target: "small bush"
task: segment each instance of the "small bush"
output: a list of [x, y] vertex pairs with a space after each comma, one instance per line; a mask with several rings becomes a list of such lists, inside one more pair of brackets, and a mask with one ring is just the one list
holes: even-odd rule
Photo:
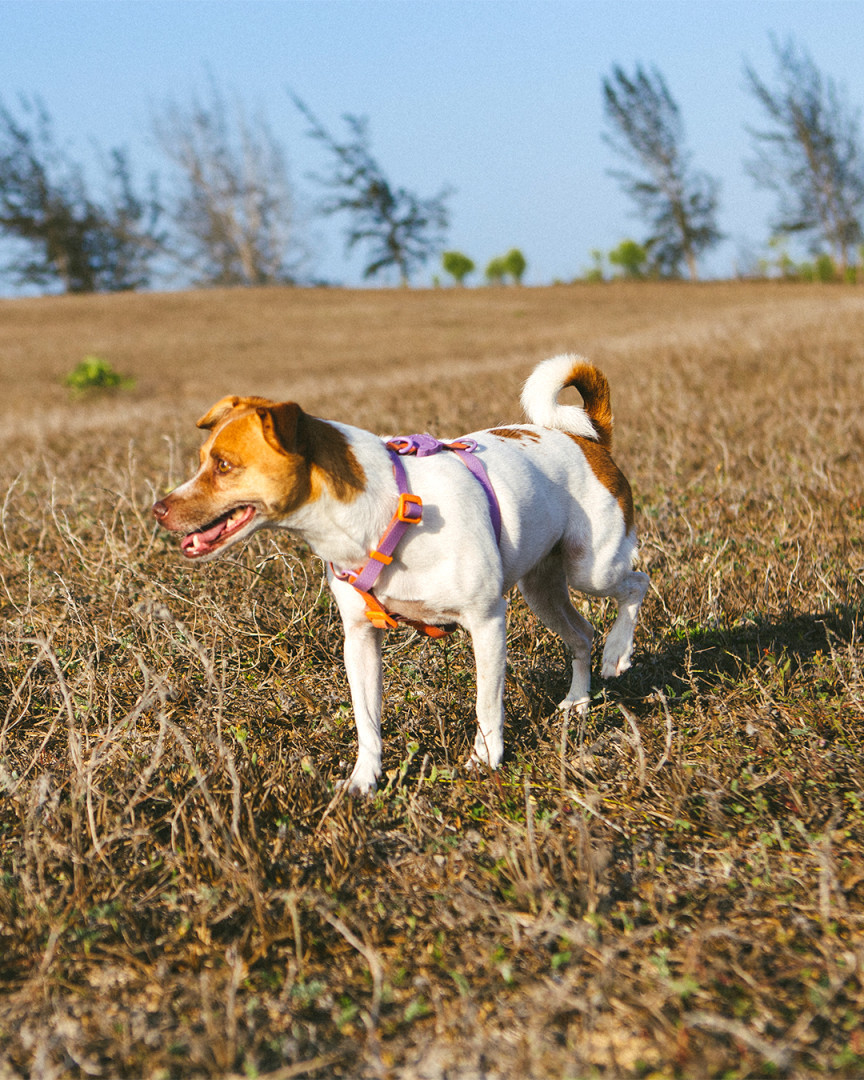
[[442, 257], [442, 265], [445, 272], [452, 276], [459, 285], [463, 285], [465, 277], [472, 273], [475, 269], [475, 263], [467, 256], [460, 252], [451, 250], [443, 252]]
[[816, 280], [822, 283], [830, 283], [838, 280], [838, 273], [834, 262], [831, 256], [823, 253], [817, 256], [815, 268]]
[[527, 267], [526, 259], [519, 249], [513, 248], [504, 255], [492, 258], [486, 267], [485, 275], [488, 282], [495, 285], [502, 284], [507, 276], [511, 276], [515, 284], [521, 284], [522, 277]]
[[485, 271], [485, 277], [490, 284], [497, 285], [502, 284], [508, 272], [506, 263], [503, 257], [498, 256], [490, 260]]
[[79, 394], [94, 390], [104, 390], [127, 389], [134, 387], [134, 379], [118, 374], [106, 360], [94, 355], [87, 355], [77, 366], [74, 370], [65, 377], [64, 384], [75, 393]]
[[521, 284], [522, 278], [527, 267], [527, 262], [521, 250], [513, 248], [504, 256], [504, 264], [507, 271], [513, 279], [516, 284]]
[[647, 247], [631, 239], [625, 239], [614, 249], [608, 253], [608, 260], [611, 265], [619, 267], [621, 272], [620, 276], [630, 280], [641, 280], [648, 276], [648, 252]]

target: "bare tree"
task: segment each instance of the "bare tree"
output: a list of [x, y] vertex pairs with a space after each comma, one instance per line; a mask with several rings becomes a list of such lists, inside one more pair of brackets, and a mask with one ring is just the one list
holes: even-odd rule
[[832, 79], [824, 77], [810, 56], [790, 40], [782, 45], [771, 39], [777, 68], [775, 87], [769, 87], [749, 65], [744, 68], [747, 86], [763, 109], [771, 126], [761, 131], [748, 129], [757, 156], [745, 166], [758, 185], [779, 195], [779, 210], [773, 229], [782, 234], [809, 234], [814, 251], [827, 244], [837, 267], [845, 274], [854, 246], [861, 242], [864, 211], [864, 166], [858, 112], [851, 110]]
[[446, 202], [452, 191], [445, 187], [437, 195], [424, 199], [403, 187], [394, 187], [371, 152], [367, 119], [346, 114], [344, 119], [349, 135], [341, 142], [328, 131], [300, 98], [292, 94], [292, 100], [310, 124], [309, 134], [331, 153], [331, 171], [325, 176], [315, 176], [316, 180], [334, 193], [320, 204], [320, 210], [325, 216], [343, 212], [349, 213], [351, 222], [346, 231], [346, 246], [349, 251], [360, 243], [368, 247], [368, 260], [363, 273], [369, 279], [391, 266], [397, 269], [402, 284], [407, 285], [413, 272], [441, 249], [449, 218]]
[[697, 257], [723, 238], [716, 221], [719, 182], [705, 173], [691, 171], [691, 156], [684, 147], [684, 131], [679, 109], [657, 69], [647, 72], [639, 65], [632, 79], [617, 65], [611, 77], [603, 80], [605, 114], [612, 130], [604, 139], [623, 159], [636, 167], [636, 172], [616, 170], [610, 173], [621, 182], [624, 191], [636, 204], [638, 214], [644, 219], [650, 230], [643, 243], [657, 272], [669, 276], [678, 276], [683, 262], [691, 279], [698, 279]]
[[175, 235], [171, 253], [201, 284], [254, 285], [294, 281], [303, 257], [295, 232], [295, 203], [286, 157], [266, 120], [260, 115], [251, 119], [239, 103], [230, 108], [212, 79], [206, 100], [195, 98], [187, 104], [167, 103], [152, 121], [158, 144], [176, 169], [176, 191], [169, 205]]
[[41, 101], [22, 98], [19, 118], [0, 103], [0, 232], [11, 240], [15, 252], [4, 269], [17, 285], [35, 285], [46, 288], [58, 283], [66, 292], [120, 291], [146, 286], [151, 279], [151, 262], [159, 250], [162, 238], [156, 231], [160, 210], [153, 180], [149, 195], [142, 197], [135, 192], [127, 153], [116, 148], [102, 159], [103, 189], [98, 198], [89, 189], [82, 170], [57, 143], [50, 117]]

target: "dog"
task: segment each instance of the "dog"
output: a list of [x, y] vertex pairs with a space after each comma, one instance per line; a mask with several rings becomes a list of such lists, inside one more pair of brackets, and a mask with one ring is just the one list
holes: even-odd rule
[[[344, 655], [358, 738], [358, 757], [346, 786], [354, 793], [372, 792], [381, 773], [382, 644], [385, 628], [403, 620], [436, 636], [456, 624], [470, 632], [475, 659], [477, 732], [470, 765], [496, 769], [503, 756], [506, 596], [515, 584], [536, 616], [565, 642], [572, 655], [572, 679], [559, 708], [586, 713], [589, 703], [592, 626], [572, 605], [568, 587], [589, 596], [615, 598], [619, 610], [603, 651], [602, 678], [617, 676], [630, 667], [635, 623], [650, 579], [632, 568], [637, 545], [631, 486], [611, 458], [612, 415], [607, 377], [580, 356], [562, 355], [539, 363], [524, 385], [521, 401], [529, 422], [476, 432], [455, 444], [441, 444], [427, 435], [388, 443], [364, 429], [307, 415], [296, 403], [234, 396], [221, 399], [197, 423], [209, 433], [201, 448], [198, 472], [152, 507], [160, 526], [184, 536], [179, 547], [189, 561], [207, 562], [264, 527], [280, 528], [304, 539], [321, 559], [344, 626]], [[558, 403], [558, 394], [568, 386], [579, 391], [584, 407]]]

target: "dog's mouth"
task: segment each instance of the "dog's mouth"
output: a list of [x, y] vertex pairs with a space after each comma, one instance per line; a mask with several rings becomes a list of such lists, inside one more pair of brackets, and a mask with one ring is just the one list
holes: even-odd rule
[[231, 510], [198, 530], [191, 532], [182, 539], [180, 547], [186, 557], [192, 559], [199, 558], [213, 553], [227, 544], [251, 523], [257, 512], [254, 506], [244, 505]]

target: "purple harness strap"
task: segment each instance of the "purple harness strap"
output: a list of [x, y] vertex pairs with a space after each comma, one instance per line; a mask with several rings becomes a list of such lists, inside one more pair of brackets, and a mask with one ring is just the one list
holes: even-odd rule
[[385, 565], [389, 565], [397, 545], [410, 525], [419, 523], [422, 518], [422, 501], [408, 492], [407, 479], [400, 457], [413, 454], [419, 458], [433, 455], [443, 450], [453, 451], [471, 472], [482, 486], [488, 500], [490, 515], [497, 542], [501, 541], [501, 517], [499, 503], [484, 466], [474, 454], [478, 444], [472, 439], [463, 439], [448, 443], [442, 442], [427, 434], [416, 435], [395, 437], [387, 442], [399, 494], [399, 507], [376, 549], [356, 576], [340, 573], [339, 577], [349, 581], [358, 592], [369, 593]]
[[370, 552], [367, 562], [355, 577], [339, 574], [360, 592], [369, 592], [385, 566], [392, 562], [393, 553], [402, 537], [410, 525], [419, 523], [422, 518], [422, 501], [409, 493], [404, 467], [399, 459], [391, 453], [395, 477], [399, 494], [399, 506], [376, 549]]
[[[500, 543], [501, 525], [500, 506], [484, 465], [474, 454], [478, 444], [472, 439], [463, 439], [448, 443], [439, 441], [429, 434], [417, 434], [393, 438], [386, 445], [393, 459], [395, 472], [397, 464], [402, 472], [402, 480], [404, 484], [404, 472], [396, 455], [415, 455], [419, 458], [431, 456], [443, 450], [448, 450], [454, 452], [480, 483], [484, 490], [488, 501], [490, 514], [497, 543]], [[400, 478], [397, 471], [397, 485]]]

